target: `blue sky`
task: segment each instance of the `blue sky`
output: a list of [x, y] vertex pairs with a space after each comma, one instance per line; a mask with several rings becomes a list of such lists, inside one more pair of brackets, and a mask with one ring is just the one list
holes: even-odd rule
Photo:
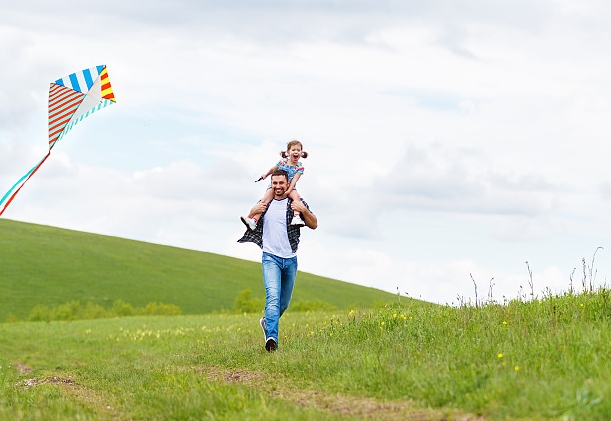
[[572, 274], [576, 286], [583, 278], [583, 257], [589, 267], [597, 247], [594, 282], [602, 285], [611, 274], [611, 168], [608, 164], [611, 105], [611, 6], [597, 1], [348, 1], [113, 1], [88, 5], [75, 1], [26, 1], [0, 6], [0, 51], [2, 88], [0, 92], [0, 190], [5, 191], [46, 153], [48, 84], [60, 76], [105, 63], [118, 101], [75, 128], [54, 148], [51, 156], [2, 217], [259, 260], [260, 252], [255, 246], [235, 243], [244, 229], [238, 218], [263, 194], [264, 186], [252, 182], [274, 163], [289, 139], [300, 139], [309, 153], [298, 188], [319, 218], [320, 229], [303, 233], [299, 256], [304, 271], [443, 303], [474, 296], [473, 276], [480, 296], [487, 295], [492, 278], [494, 299], [512, 298], [528, 287], [527, 260], [533, 272], [535, 292], [566, 290]]

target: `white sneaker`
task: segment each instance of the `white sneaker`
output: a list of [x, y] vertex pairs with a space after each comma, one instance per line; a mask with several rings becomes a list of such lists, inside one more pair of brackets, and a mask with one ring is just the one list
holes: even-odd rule
[[267, 343], [268, 336], [267, 334], [266, 321], [265, 317], [262, 317], [260, 320], [260, 325], [262, 329], [264, 334], [264, 338]]
[[253, 231], [255, 230], [257, 226], [257, 222], [254, 219], [243, 216], [240, 217], [241, 220], [246, 226], [249, 230]]
[[291, 225], [296, 226], [305, 226], [305, 222], [303, 220], [300, 216], [294, 216], [291, 222]]

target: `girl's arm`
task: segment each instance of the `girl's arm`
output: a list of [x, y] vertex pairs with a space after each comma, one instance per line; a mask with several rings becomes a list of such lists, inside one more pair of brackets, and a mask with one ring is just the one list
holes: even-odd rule
[[261, 175], [261, 179], [265, 179], [277, 169], [279, 167], [276, 165], [272, 167], [271, 167], [267, 172]]

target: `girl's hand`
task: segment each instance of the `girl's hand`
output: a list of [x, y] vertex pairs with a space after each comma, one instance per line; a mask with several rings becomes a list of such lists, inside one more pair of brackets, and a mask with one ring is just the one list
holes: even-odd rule
[[283, 199], [289, 196], [290, 194], [293, 190], [294, 189], [289, 188], [283, 195], [282, 197]]

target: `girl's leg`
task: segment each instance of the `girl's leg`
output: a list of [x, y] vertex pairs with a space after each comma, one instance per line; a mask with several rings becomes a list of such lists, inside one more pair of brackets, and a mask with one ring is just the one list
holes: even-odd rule
[[[294, 216], [291, 225], [295, 225], [304, 226], [305, 224], [298, 211], [294, 211]], [[298, 194], [296, 190], [292, 190], [289, 196], [293, 201], [301, 201], [301, 198], [299, 194]]]
[[[269, 188], [268, 188], [265, 193], [262, 199], [261, 200], [262, 203], [267, 204], [272, 200], [273, 196], [273, 189]], [[256, 221], [254, 222], [258, 222], [259, 218], [260, 218], [261, 214], [257, 214], [253, 216], [253, 219]]]
[[[300, 196], [296, 190], [292, 190], [289, 196], [293, 201], [301, 201], [301, 197]], [[294, 216], [299, 217], [300, 215], [301, 214], [297, 211], [294, 211]]]
[[[241, 216], [240, 218], [243, 223], [247, 226], [249, 230], [253, 231], [256, 229], [258, 221], [262, 214], [254, 214], [252, 219], [247, 216]], [[270, 188], [268, 188], [260, 202], [267, 204], [273, 197], [273, 190]]]

